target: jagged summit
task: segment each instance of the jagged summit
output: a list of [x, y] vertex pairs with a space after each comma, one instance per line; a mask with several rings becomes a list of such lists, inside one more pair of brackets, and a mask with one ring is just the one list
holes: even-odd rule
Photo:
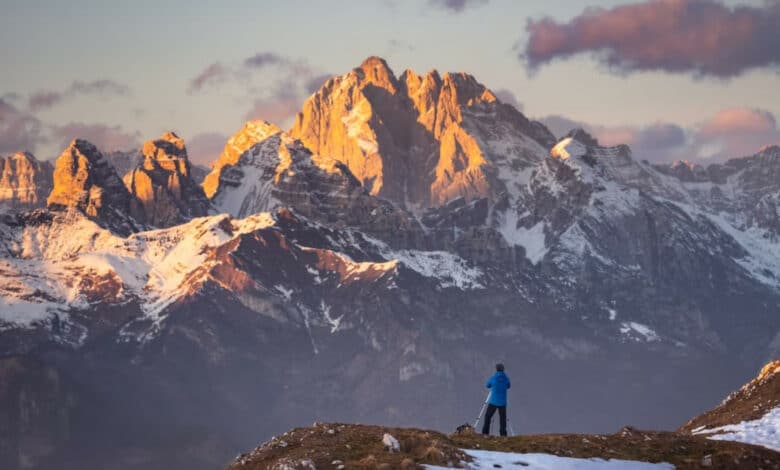
[[344, 75], [335, 77], [306, 100], [289, 133], [315, 153], [332, 157], [345, 164], [371, 194], [386, 197], [412, 208], [438, 206], [461, 196], [469, 200], [482, 197], [495, 198], [506, 192], [512, 176], [542, 159], [555, 138], [540, 124], [531, 122], [515, 109], [498, 102], [494, 94], [472, 76], [464, 73], [439, 73], [432, 70], [422, 77], [407, 69], [398, 80], [383, 58], [370, 57], [359, 67]]
[[392, 70], [384, 59], [376, 56], [372, 56], [364, 60], [362, 64], [352, 71], [360, 78], [359, 79], [371, 84], [388, 90], [395, 94], [397, 87], [398, 81]]
[[120, 233], [129, 233], [139, 228], [130, 215], [130, 207], [132, 198], [114, 169], [95, 146], [86, 140], [74, 139], [56, 161], [53, 176], [53, 188], [47, 200], [47, 204], [50, 209], [74, 208], [105, 226]]
[[568, 133], [565, 137], [571, 138], [576, 140], [589, 147], [599, 147], [600, 145], [597, 139], [585, 130], [581, 128], [575, 128]]
[[144, 220], [154, 227], [168, 227], [182, 223], [191, 218], [207, 215], [211, 206], [201, 188], [191, 177], [191, 166], [188, 158], [184, 140], [172, 132], [165, 132], [160, 138], [147, 141], [142, 148], [143, 161], [139, 166], [124, 176], [123, 181], [128, 190], [134, 197], [131, 203], [131, 213], [138, 220]]
[[237, 164], [241, 155], [250, 148], [259, 142], [264, 140], [273, 135], [283, 131], [276, 125], [263, 120], [253, 120], [245, 123], [239, 131], [229, 138], [223, 151], [218, 158], [213, 164], [212, 170], [205, 178], [202, 185], [204, 192], [208, 198], [213, 199], [219, 187], [219, 178], [224, 166]]

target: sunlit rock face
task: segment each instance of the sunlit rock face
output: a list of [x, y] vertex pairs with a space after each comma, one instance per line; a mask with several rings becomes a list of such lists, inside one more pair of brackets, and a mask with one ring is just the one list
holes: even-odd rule
[[407, 232], [418, 232], [418, 225], [410, 215], [387, 201], [371, 196], [354, 176], [346, 165], [332, 158], [313, 153], [299, 141], [274, 125], [263, 121], [251, 121], [229, 140], [223, 153], [204, 183], [212, 194], [212, 202], [216, 210], [238, 217], [244, 217], [259, 212], [288, 207], [300, 214], [318, 221], [343, 226], [354, 226], [391, 241], [405, 236]]
[[332, 157], [344, 163], [372, 194], [386, 197], [413, 207], [438, 206], [460, 196], [470, 200], [481, 197], [495, 198], [506, 190], [507, 181], [500, 168], [510, 166], [517, 172], [542, 159], [555, 139], [544, 127], [527, 119], [513, 107], [499, 102], [494, 94], [470, 75], [463, 73], [446, 73], [442, 76], [435, 70], [421, 76], [409, 69], [397, 78], [382, 58], [371, 57], [345, 75], [332, 78], [307, 100], [290, 133], [315, 153]]
[[226, 145], [221, 155], [213, 165], [212, 171], [207, 175], [203, 181], [202, 187], [204, 192], [208, 198], [213, 198], [219, 188], [220, 182], [220, 177], [223, 167], [237, 164], [241, 155], [250, 148], [259, 142], [281, 131], [276, 125], [260, 120], [246, 122], [243, 127], [227, 141]]
[[53, 188], [47, 200], [47, 205], [50, 209], [57, 210], [72, 208], [77, 210], [105, 226], [120, 233], [129, 233], [137, 230], [140, 219], [134, 221], [130, 214], [132, 196], [127, 190], [113, 167], [96, 147], [86, 140], [77, 139], [72, 141], [56, 161], [53, 176]]
[[146, 142], [142, 149], [143, 159], [142, 164], [124, 176], [124, 184], [134, 197], [131, 206], [131, 213], [135, 218], [146, 220], [148, 224], [158, 227], [167, 227], [181, 223], [193, 217], [205, 216], [208, 212], [210, 205], [201, 188], [193, 179], [184, 141], [173, 132], [166, 132], [160, 138]]
[[0, 157], [0, 211], [23, 210], [45, 206], [46, 198], [52, 187], [52, 177], [53, 169], [51, 163], [38, 161], [30, 152], [18, 152], [11, 155]]

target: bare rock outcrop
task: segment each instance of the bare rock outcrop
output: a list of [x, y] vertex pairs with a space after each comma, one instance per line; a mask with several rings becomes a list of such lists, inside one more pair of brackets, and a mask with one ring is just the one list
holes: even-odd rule
[[143, 218], [151, 225], [159, 227], [169, 227], [183, 222], [191, 218], [208, 215], [210, 205], [201, 188], [191, 176], [191, 168], [183, 139], [171, 132], [166, 132], [158, 139], [147, 141], [142, 148], [143, 161], [138, 167], [125, 175], [123, 179], [126, 187], [134, 197], [131, 206], [131, 212], [135, 218]]
[[345, 75], [332, 78], [307, 100], [290, 133], [315, 153], [332, 157], [347, 165], [371, 194], [383, 196], [412, 208], [437, 206], [459, 197], [469, 200], [481, 197], [496, 198], [507, 190], [510, 173], [521, 171], [542, 159], [555, 138], [542, 125], [528, 120], [512, 106], [500, 102], [493, 93], [468, 74], [428, 72], [423, 77], [408, 69], [397, 79], [383, 58], [371, 57]]
[[216, 184], [212, 201], [217, 210], [239, 217], [245, 217], [258, 212], [271, 211], [284, 207], [323, 223], [333, 224], [338, 227], [355, 226], [388, 240], [402, 242], [404, 238], [419, 235], [419, 226], [409, 214], [390, 203], [370, 195], [344, 164], [334, 159], [313, 153], [297, 140], [274, 125], [263, 121], [254, 121], [247, 124], [229, 140], [225, 150], [207, 179], [208, 184]]
[[97, 148], [87, 140], [77, 139], [72, 141], [56, 161], [53, 176], [53, 188], [47, 200], [47, 205], [51, 210], [73, 209], [78, 210], [102, 225], [118, 233], [130, 233], [138, 230], [141, 219], [134, 220], [130, 213], [130, 209], [133, 198], [122, 183], [114, 168]]
[[37, 160], [30, 152], [18, 152], [11, 155], [0, 157], [0, 210], [12, 211], [32, 209], [45, 206], [46, 198], [52, 188], [52, 178], [53, 168], [50, 162]]

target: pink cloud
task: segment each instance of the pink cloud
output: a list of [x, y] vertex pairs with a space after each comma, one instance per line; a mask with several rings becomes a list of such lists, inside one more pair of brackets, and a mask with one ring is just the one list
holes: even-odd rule
[[608, 146], [623, 144], [629, 145], [637, 159], [644, 159], [656, 162], [667, 162], [681, 159], [702, 162], [706, 160], [717, 161], [754, 154], [767, 145], [780, 144], [780, 132], [774, 115], [766, 110], [737, 107], [723, 110], [697, 124], [685, 128], [673, 123], [658, 122], [642, 126], [609, 126], [573, 120], [560, 116], [549, 116], [540, 120], [557, 136], [561, 137], [574, 128], [582, 128], [596, 138], [601, 145]]
[[768, 2], [760, 7], [742, 6], [731, 8], [715, 0], [647, 0], [643, 2], [608, 9], [590, 8], [567, 23], [560, 23], [550, 18], [528, 21], [526, 28], [529, 34], [529, 39], [521, 57], [533, 69], [559, 58], [564, 58], [583, 53], [595, 53], [599, 61], [610, 67], [624, 72], [656, 70], [679, 73], [691, 72], [698, 76], [733, 77], [753, 68], [780, 65], [780, 3]]
[[186, 144], [190, 161], [197, 164], [208, 166], [219, 157], [227, 141], [228, 137], [220, 133], [209, 132], [198, 134], [189, 139]]
[[41, 123], [38, 119], [31, 115], [21, 111], [11, 104], [3, 99], [0, 99], [0, 153], [7, 153], [19, 151], [34, 151], [39, 143], [43, 141], [42, 132], [43, 128]]
[[52, 126], [51, 133], [55, 140], [60, 142], [60, 147], [65, 148], [71, 140], [78, 138], [86, 140], [92, 143], [102, 151], [129, 150], [140, 147], [141, 143], [140, 140], [141, 136], [139, 131], [131, 132], [125, 131], [119, 126], [111, 126], [100, 124], [87, 124], [80, 122], [71, 122], [61, 126]]

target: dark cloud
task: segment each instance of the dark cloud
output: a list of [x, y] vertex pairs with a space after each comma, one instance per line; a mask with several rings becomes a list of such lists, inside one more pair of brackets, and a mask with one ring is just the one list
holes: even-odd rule
[[221, 84], [227, 80], [231, 73], [229, 69], [218, 62], [214, 62], [207, 67], [195, 77], [191, 79], [187, 90], [189, 94], [202, 90], [205, 86]]
[[275, 53], [265, 51], [267, 52], [260, 52], [244, 60], [244, 66], [251, 68], [261, 68], [266, 66], [287, 64], [289, 60]]
[[38, 91], [31, 95], [28, 100], [28, 107], [31, 111], [36, 112], [44, 109], [48, 109], [58, 104], [63, 100], [64, 96], [63, 92], [49, 91]]
[[396, 39], [391, 39], [387, 42], [391, 52], [398, 50], [403, 50], [407, 51], [412, 52], [416, 49], [414, 45], [402, 40]]
[[50, 131], [54, 142], [59, 142], [59, 147], [64, 148], [74, 139], [78, 138], [87, 140], [95, 145], [102, 151], [128, 150], [140, 147], [141, 143], [141, 135], [139, 131], [131, 132], [125, 131], [119, 126], [110, 126], [102, 124], [88, 124], [80, 122], [72, 122], [59, 126], [52, 126]]
[[28, 108], [33, 112], [51, 108], [67, 99], [82, 95], [113, 96], [127, 96], [131, 94], [131, 89], [126, 85], [112, 80], [104, 79], [89, 82], [75, 81], [63, 91], [49, 90], [41, 90], [34, 93], [28, 98]]
[[287, 122], [301, 109], [303, 99], [297, 89], [289, 87], [284, 84], [278, 84], [274, 91], [270, 96], [261, 98], [255, 100], [250, 110], [245, 116], [245, 120], [254, 120], [258, 119], [265, 120], [283, 127], [291, 123]]
[[2, 94], [4, 95], [0, 96], [0, 100], [2, 100], [8, 103], [15, 103], [21, 101], [23, 98], [21, 94], [13, 92]]
[[218, 158], [226, 143], [228, 137], [220, 133], [208, 132], [195, 135], [186, 142], [189, 159], [195, 164], [209, 166]]
[[320, 89], [329, 79], [333, 77], [333, 74], [320, 74], [307, 79], [304, 84], [304, 89], [306, 93], [310, 95]]
[[190, 82], [189, 92], [205, 89], [207, 85], [217, 85], [232, 80], [248, 82], [262, 69], [262, 75], [265, 83], [274, 83], [273, 86], [255, 86], [250, 82], [243, 88], [249, 92], [252, 108], [245, 114], [246, 119], [262, 119], [283, 126], [299, 111], [306, 97], [320, 88], [332, 75], [318, 71], [308, 64], [306, 60], [290, 58], [268, 51], [261, 51], [233, 65], [223, 65], [219, 62], [213, 63]]
[[504, 103], [514, 106], [517, 110], [522, 111], [523, 109], [523, 104], [519, 102], [513, 92], [507, 89], [498, 89], [493, 92], [499, 100]]
[[686, 128], [676, 124], [659, 122], [644, 126], [606, 126], [573, 120], [560, 116], [550, 116], [540, 119], [559, 139], [574, 128], [582, 128], [598, 139], [601, 145], [609, 146], [624, 144], [631, 146], [634, 156], [639, 159], [644, 159], [655, 162], [667, 162], [681, 159], [700, 162], [717, 161], [754, 154], [767, 145], [780, 144], [780, 130], [773, 114], [765, 110], [746, 108], [730, 108], [719, 112], [704, 121]]
[[19, 151], [27, 151], [34, 152], [38, 144], [43, 141], [42, 132], [43, 128], [41, 122], [33, 116], [21, 111], [4, 99], [0, 99], [0, 153], [7, 153]]
[[428, 4], [432, 6], [445, 9], [454, 12], [458, 13], [464, 10], [468, 7], [486, 4], [489, 0], [428, 0]]
[[564, 58], [583, 53], [594, 53], [600, 62], [622, 73], [638, 71], [662, 71], [676, 73], [692, 73], [698, 77], [709, 76], [723, 78], [734, 77], [752, 68], [780, 66], [780, 2], [768, 1], [762, 6], [740, 6], [731, 8], [715, 0], [647, 0], [641, 3], [619, 6], [610, 9], [590, 8], [567, 23], [559, 23], [551, 18], [529, 20], [526, 27], [530, 37], [520, 58], [533, 69], [559, 58]]

